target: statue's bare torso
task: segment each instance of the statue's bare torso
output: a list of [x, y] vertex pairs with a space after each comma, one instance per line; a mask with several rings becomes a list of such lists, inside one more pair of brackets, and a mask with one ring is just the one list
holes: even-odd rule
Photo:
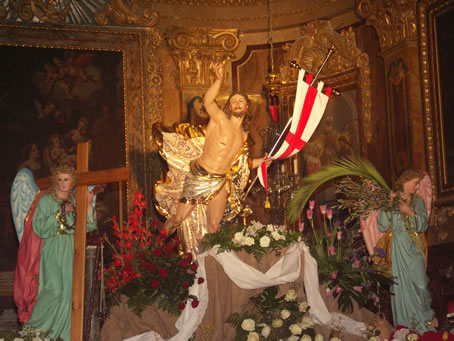
[[202, 156], [200, 159], [200, 164], [210, 173], [224, 174], [230, 170], [232, 162], [238, 154], [243, 146], [247, 138], [247, 133], [241, 128], [241, 119], [232, 116], [230, 120], [223, 112], [217, 122], [210, 120], [206, 133], [206, 138]]

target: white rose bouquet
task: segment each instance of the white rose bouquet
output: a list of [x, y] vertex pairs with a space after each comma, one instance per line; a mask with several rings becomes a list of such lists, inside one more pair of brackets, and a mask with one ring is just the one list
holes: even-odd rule
[[257, 340], [302, 340], [309, 341], [315, 339], [314, 323], [308, 312], [310, 308], [306, 301], [299, 300], [296, 291], [293, 289], [288, 290], [285, 294], [278, 296], [279, 292], [279, 286], [265, 288], [262, 293], [249, 299], [252, 304], [248, 304], [246, 311], [239, 313], [233, 313], [227, 318], [226, 322], [232, 325], [236, 330], [236, 340], [240, 341]]
[[288, 230], [285, 225], [273, 225], [271, 224], [265, 225], [253, 220], [249, 226], [235, 225], [223, 226], [215, 233], [207, 234], [202, 244], [202, 249], [206, 250], [218, 245], [218, 252], [231, 251], [238, 251], [243, 250], [254, 255], [257, 260], [260, 260], [263, 255], [272, 252], [279, 256], [282, 249], [294, 243], [301, 241], [301, 234], [295, 231]]

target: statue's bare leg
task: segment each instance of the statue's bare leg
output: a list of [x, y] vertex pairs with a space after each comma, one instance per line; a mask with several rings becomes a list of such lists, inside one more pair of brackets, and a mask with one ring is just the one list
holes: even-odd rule
[[187, 204], [179, 202], [178, 201], [177, 206], [176, 213], [173, 215], [165, 222], [164, 227], [166, 231], [166, 235], [168, 236], [174, 232], [179, 224], [190, 215], [195, 206], [196, 205]]
[[219, 228], [225, 209], [226, 205], [228, 192], [224, 186], [218, 194], [214, 197], [208, 202], [207, 213], [207, 217], [208, 233], [212, 233], [216, 232]]

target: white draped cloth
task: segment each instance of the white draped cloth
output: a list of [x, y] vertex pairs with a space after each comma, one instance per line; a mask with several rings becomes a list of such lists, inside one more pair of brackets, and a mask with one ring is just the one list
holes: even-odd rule
[[[301, 264], [301, 253], [304, 252], [304, 285], [308, 304], [311, 308], [309, 312], [315, 323], [325, 327], [337, 329], [341, 326], [343, 331], [352, 334], [365, 337], [366, 333], [366, 324], [356, 321], [342, 314], [334, 312], [329, 312], [320, 294], [317, 263], [310, 253], [308, 246], [302, 241], [289, 247], [285, 255], [265, 273], [261, 272], [240, 260], [234, 252], [222, 252], [218, 254], [218, 248], [214, 248], [201, 254], [197, 258], [199, 265], [197, 275], [206, 279], [205, 256], [212, 256], [221, 264], [226, 274], [235, 284], [244, 289], [257, 289], [294, 282], [300, 276]], [[201, 284], [195, 283], [189, 290], [190, 294], [198, 297], [200, 303], [196, 309], [192, 308], [191, 304], [187, 304], [175, 325], [179, 332], [165, 341], [176, 341], [187, 340], [194, 334], [202, 320], [208, 305], [208, 288], [206, 280]], [[164, 340], [157, 332], [151, 331], [127, 339], [124, 341], [160, 341]]]

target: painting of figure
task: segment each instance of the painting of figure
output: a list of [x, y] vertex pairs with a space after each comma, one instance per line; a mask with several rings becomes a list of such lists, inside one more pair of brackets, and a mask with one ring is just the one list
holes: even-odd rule
[[[124, 82], [121, 52], [111, 51], [29, 47], [0, 45], [0, 111], [2, 115], [0, 126], [0, 159], [1, 193], [5, 194], [0, 201], [0, 209], [7, 217], [10, 215], [9, 194], [12, 182], [18, 170], [23, 167], [29, 168], [36, 178], [48, 177], [53, 167], [64, 165], [76, 166], [77, 142], [90, 142], [89, 170], [96, 170], [126, 166], [125, 137]], [[1, 228], [14, 231], [10, 218], [2, 218]], [[8, 250], [17, 240], [1, 241], [8, 244]], [[0, 270], [10, 270], [6, 264], [0, 264]], [[100, 209], [105, 204], [100, 197], [99, 203]], [[2, 231], [2, 235], [11, 235], [14, 239], [14, 234]]]

